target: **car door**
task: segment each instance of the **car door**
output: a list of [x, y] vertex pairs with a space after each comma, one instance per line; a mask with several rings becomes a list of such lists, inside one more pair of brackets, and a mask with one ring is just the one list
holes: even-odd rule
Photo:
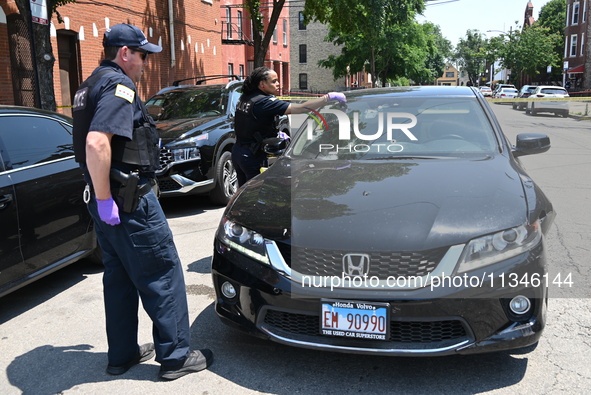
[[79, 252], [87, 236], [90, 219], [85, 204], [81, 201], [84, 184], [80, 168], [74, 160], [71, 126], [51, 117], [42, 115], [14, 115], [0, 117], [0, 138], [3, 142], [7, 156], [4, 163], [9, 165], [7, 169], [13, 184], [14, 201], [18, 214], [21, 250], [25, 263], [24, 275], [36, 272], [50, 265], [69, 259]]
[[0, 138], [0, 290], [5, 285], [23, 276], [23, 258], [21, 253], [16, 202], [15, 199], [16, 195], [10, 174], [6, 170], [5, 161], [6, 151]]

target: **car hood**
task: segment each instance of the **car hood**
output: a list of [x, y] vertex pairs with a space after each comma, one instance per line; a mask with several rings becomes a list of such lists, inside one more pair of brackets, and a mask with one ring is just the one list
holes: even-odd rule
[[156, 126], [160, 136], [165, 144], [168, 142], [176, 140], [180, 138], [186, 138], [200, 135], [206, 131], [211, 126], [210, 123], [216, 124], [220, 122], [220, 115], [215, 116], [209, 116], [201, 118], [195, 118], [175, 119], [156, 122]]
[[227, 213], [230, 218], [273, 239], [291, 239], [291, 244], [307, 247], [358, 250], [422, 250], [463, 243], [475, 237], [522, 224], [527, 220], [527, 206], [520, 175], [505, 156], [499, 156], [478, 160], [452, 159], [427, 159], [383, 162], [303, 161], [293, 162], [284, 157], [264, 173], [247, 184], [228, 207]]

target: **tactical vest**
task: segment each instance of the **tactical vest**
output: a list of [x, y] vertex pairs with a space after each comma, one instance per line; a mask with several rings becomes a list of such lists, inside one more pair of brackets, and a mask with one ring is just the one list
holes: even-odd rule
[[238, 143], [243, 145], [258, 144], [265, 138], [275, 136], [277, 132], [274, 123], [264, 120], [260, 120], [255, 116], [253, 111], [255, 103], [268, 97], [268, 96], [261, 93], [258, 93], [243, 101], [241, 97], [237, 104], [235, 115], [235, 131]]
[[[117, 162], [129, 166], [143, 173], [152, 173], [158, 169], [160, 152], [158, 133], [144, 106], [140, 104], [142, 115], [142, 125], [134, 125], [132, 140], [122, 136], [114, 135], [111, 140], [112, 157], [111, 159], [113, 167], [117, 167]], [[74, 110], [73, 137], [75, 159], [78, 163], [86, 164], [86, 139], [96, 107], [96, 102], [92, 94], [95, 86], [106, 73], [117, 73], [109, 68], [95, 73], [82, 83], [74, 98], [73, 112]]]

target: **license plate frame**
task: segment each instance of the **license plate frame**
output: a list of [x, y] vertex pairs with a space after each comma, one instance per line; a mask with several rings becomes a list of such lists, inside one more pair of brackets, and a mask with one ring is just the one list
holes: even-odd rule
[[321, 335], [337, 337], [344, 337], [354, 339], [379, 340], [384, 341], [389, 340], [390, 334], [390, 304], [383, 302], [374, 302], [347, 300], [325, 299], [321, 299], [320, 310], [319, 330]]

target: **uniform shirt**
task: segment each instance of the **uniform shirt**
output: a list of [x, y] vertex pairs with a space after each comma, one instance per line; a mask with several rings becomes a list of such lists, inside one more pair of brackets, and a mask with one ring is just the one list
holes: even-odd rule
[[[132, 139], [134, 127], [142, 125], [145, 118], [141, 100], [137, 97], [136, 88], [133, 82], [116, 63], [103, 59], [98, 68], [94, 70], [90, 78], [98, 73], [102, 73], [94, 84], [86, 89], [80, 89], [76, 94], [74, 101], [74, 133], [81, 136], [74, 136], [74, 150], [78, 151], [77, 158], [85, 158], [85, 146], [86, 136], [89, 131], [98, 131], [114, 134], [113, 139], [121, 138]], [[112, 166], [128, 172], [133, 166], [112, 163]], [[81, 162], [80, 165], [84, 172], [86, 181], [90, 183], [90, 179], [86, 168], [86, 163]]]
[[[275, 137], [277, 133], [275, 126], [275, 116], [280, 115], [284, 115], [290, 103], [278, 99], [273, 95], [265, 95], [261, 90], [258, 90], [248, 95], [241, 97], [236, 108], [235, 123], [235, 131], [239, 142], [245, 144], [255, 143], [254, 133], [257, 131], [261, 133], [262, 138]], [[263, 95], [264, 97], [256, 101], [251, 109], [246, 106], [249, 101], [259, 95]]]
[[89, 99], [93, 100], [96, 104], [96, 108], [88, 131], [100, 131], [125, 137], [131, 139], [134, 126], [140, 126], [143, 117], [141, 106], [141, 102], [137, 97], [135, 84], [131, 80], [116, 63], [106, 60], [94, 71], [99, 72], [104, 69], [110, 69], [115, 72], [108, 72], [103, 75], [90, 94]]

